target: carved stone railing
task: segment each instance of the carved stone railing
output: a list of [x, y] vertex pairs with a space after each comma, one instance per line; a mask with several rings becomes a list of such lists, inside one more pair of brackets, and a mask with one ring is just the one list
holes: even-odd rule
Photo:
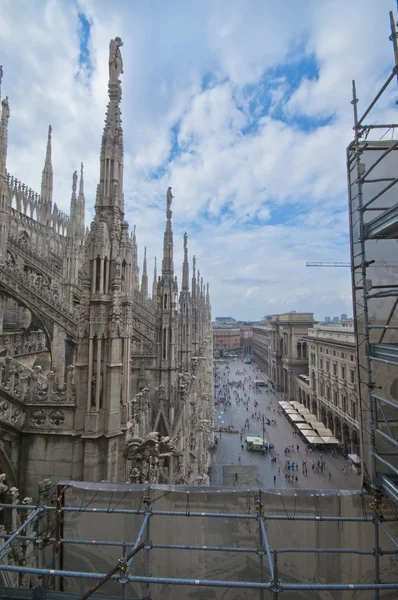
[[[16, 178], [8, 174], [7, 178], [10, 194], [15, 199], [17, 208], [13, 210], [19, 215], [28, 217], [31, 222], [43, 227], [34, 217], [35, 213], [37, 216], [41, 211], [43, 203], [42, 197]], [[54, 234], [58, 236], [65, 236], [70, 222], [70, 216], [60, 210], [55, 203], [49, 219], [49, 226]], [[32, 223], [29, 227], [32, 228]]]
[[25, 356], [31, 354], [35, 354], [49, 350], [46, 345], [47, 341], [44, 332], [40, 330], [41, 331], [32, 331], [28, 333], [24, 332], [13, 332], [0, 334], [0, 352], [6, 350], [11, 357], [16, 356]]
[[49, 289], [46, 281], [38, 277], [20, 270], [15, 266], [8, 264], [0, 265], [0, 284], [13, 296], [24, 304], [30, 305], [35, 309], [44, 317], [49, 319], [57, 324], [69, 334], [72, 338], [77, 339], [77, 311], [73, 308], [66, 307], [55, 290]]
[[8, 356], [0, 358], [0, 392], [6, 392], [8, 396], [17, 400], [25, 405], [29, 404], [54, 403], [74, 403], [75, 399], [74, 366], [68, 367], [66, 383], [59, 385], [55, 371], [50, 371], [46, 377], [41, 374], [41, 367], [37, 366], [32, 369], [23, 365], [18, 361]]
[[30, 264], [47, 275], [49, 278], [60, 277], [62, 274], [62, 263], [60, 264], [61, 259], [55, 260], [38, 252], [31, 246], [25, 244], [16, 236], [9, 234], [8, 243], [11, 253], [15, 253], [23, 258], [25, 262]]

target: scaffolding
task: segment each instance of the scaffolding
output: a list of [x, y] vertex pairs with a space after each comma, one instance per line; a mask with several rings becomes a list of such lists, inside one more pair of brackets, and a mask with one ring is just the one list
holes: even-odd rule
[[[366, 124], [369, 113], [380, 114], [379, 101], [391, 103], [391, 85], [398, 76], [398, 43], [394, 15], [390, 13], [391, 31], [395, 60], [394, 69], [360, 118], [356, 87], [353, 81], [354, 139], [347, 149], [347, 162], [354, 310], [358, 357], [358, 382], [361, 401], [361, 442], [364, 467], [363, 488], [360, 492], [225, 488], [72, 482], [58, 482], [51, 502], [40, 493], [39, 504], [0, 504], [0, 509], [27, 514], [12, 534], [0, 533], [0, 598], [65, 599], [109, 598], [144, 600], [185, 598], [317, 600], [392, 600], [398, 598], [398, 353], [397, 332], [398, 285], [395, 244], [398, 239], [397, 166], [398, 140], [393, 140], [398, 124]], [[11, 564], [10, 553], [16, 542], [34, 543], [37, 550], [37, 565]], [[30, 575], [33, 589], [11, 588], [9, 577], [16, 574]], [[38, 524], [33, 535], [25, 533], [32, 523]]]
[[[379, 597], [394, 599], [398, 595], [397, 566], [398, 545], [395, 541], [398, 525], [394, 504], [390, 502], [375, 509], [374, 499], [359, 492], [286, 490], [276, 491], [175, 486], [146, 486], [129, 484], [92, 483], [64, 481], [58, 484], [50, 504], [28, 505], [0, 505], [7, 510], [22, 509], [30, 515], [12, 535], [2, 535], [4, 542], [0, 550], [0, 572], [29, 574], [37, 578], [35, 589], [46, 589], [45, 598], [94, 598], [99, 597], [149, 600], [183, 598], [240, 598], [255, 599], [278, 598], [315, 600], [354, 597], [363, 599]], [[38, 550], [38, 566], [7, 565], [2, 562], [11, 546], [17, 540], [36, 543]], [[23, 598], [28, 590], [15, 590], [0, 587], [0, 598]], [[372, 532], [375, 522], [383, 535], [382, 542], [374, 546]], [[37, 535], [27, 536], [22, 532], [34, 520], [38, 522]], [[378, 573], [384, 574], [380, 582]]]

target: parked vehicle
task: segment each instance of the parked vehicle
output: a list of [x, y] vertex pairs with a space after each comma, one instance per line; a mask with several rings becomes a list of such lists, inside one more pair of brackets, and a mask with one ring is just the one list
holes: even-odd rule
[[265, 438], [260, 437], [256, 436], [247, 436], [245, 442], [246, 440], [246, 449], [249, 451], [253, 451], [264, 452], [267, 448], [268, 450], [268, 445], [266, 442]]

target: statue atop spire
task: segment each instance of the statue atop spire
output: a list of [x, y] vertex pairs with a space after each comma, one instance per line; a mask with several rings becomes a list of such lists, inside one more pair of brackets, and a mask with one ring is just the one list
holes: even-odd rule
[[168, 187], [167, 194], [167, 211], [170, 211], [171, 209], [172, 200], [174, 197], [171, 190], [172, 190], [172, 187]]
[[111, 39], [109, 47], [109, 82], [114, 83], [118, 82], [120, 74], [123, 74], [123, 62], [121, 53], [120, 48], [124, 45], [120, 37], [115, 37], [115, 39]]

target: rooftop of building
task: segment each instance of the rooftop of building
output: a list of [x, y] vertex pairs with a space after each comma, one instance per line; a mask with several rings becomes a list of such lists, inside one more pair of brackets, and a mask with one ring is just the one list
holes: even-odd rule
[[335, 325], [316, 324], [313, 328], [309, 329], [307, 337], [313, 339], [315, 338], [320, 340], [333, 342], [355, 344], [355, 338], [354, 327], [338, 325], [334, 324]]

